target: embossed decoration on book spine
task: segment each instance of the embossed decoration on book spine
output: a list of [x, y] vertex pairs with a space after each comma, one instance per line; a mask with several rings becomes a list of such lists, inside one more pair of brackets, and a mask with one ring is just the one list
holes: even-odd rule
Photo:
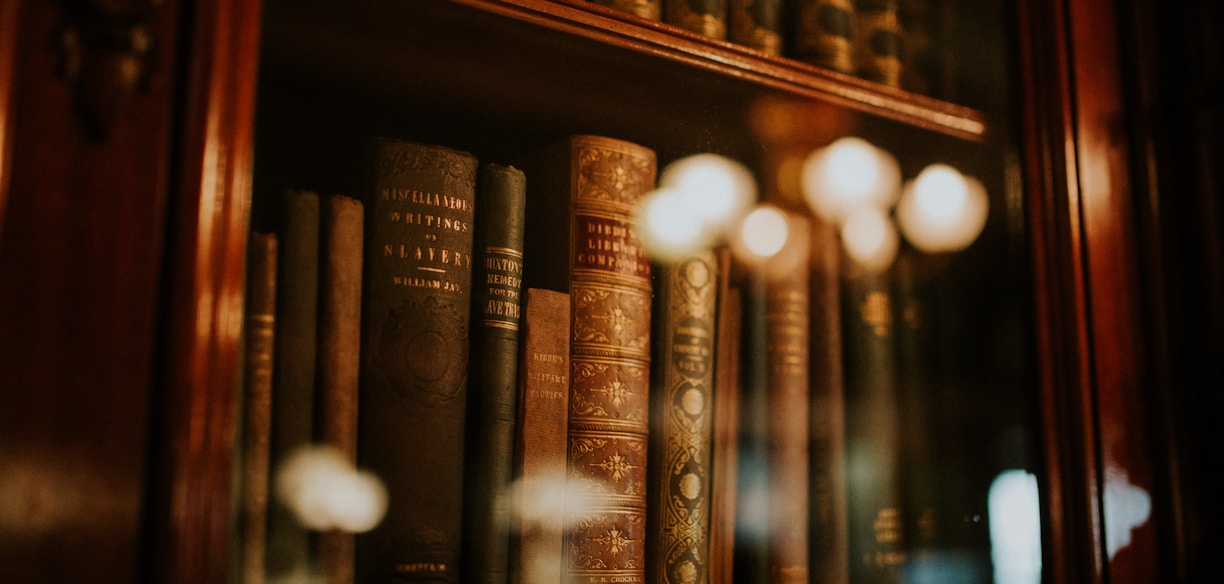
[[412, 581], [451, 582], [459, 579], [465, 419], [466, 411], [476, 160], [471, 154], [449, 148], [381, 137], [375, 141], [372, 184], [368, 193], [361, 377], [359, 431], [359, 463], [377, 473], [386, 483], [390, 502], [382, 523], [358, 539], [358, 582]]
[[648, 555], [650, 581], [662, 584], [681, 584], [708, 580], [710, 568], [709, 546], [711, 497], [712, 421], [716, 311], [720, 275], [714, 252], [709, 250], [656, 266], [656, 331], [651, 393], [650, 488], [648, 507]]
[[783, 50], [782, 20], [782, 0], [729, 0], [728, 13], [728, 40], [771, 55], [780, 55]]
[[793, 49], [795, 58], [825, 68], [845, 74], [854, 74], [856, 70], [854, 42], [855, 32], [855, 10], [852, 0], [797, 0], [793, 10], [795, 15]]
[[549, 170], [542, 199], [548, 201], [535, 220], [544, 221], [544, 229], [561, 230], [566, 239], [531, 243], [533, 232], [528, 232], [528, 269], [551, 265], [568, 267], [568, 274], [552, 276], [551, 284], [571, 291], [571, 381], [567, 480], [571, 489], [581, 493], [588, 504], [566, 508], [567, 526], [563, 581], [600, 581], [643, 582], [645, 577], [645, 524], [652, 286], [650, 260], [637, 235], [632, 216], [641, 197], [655, 188], [656, 158], [653, 150], [630, 142], [600, 136], [578, 135], [555, 147], [544, 166]]
[[728, 5], [728, 0], [664, 0], [664, 21], [703, 36], [716, 39], [725, 39], [727, 35]]
[[901, 58], [902, 44], [901, 28], [898, 18], [898, 0], [855, 0], [857, 24], [856, 37], [856, 55], [858, 74], [862, 78], [891, 87], [900, 87], [902, 64]]

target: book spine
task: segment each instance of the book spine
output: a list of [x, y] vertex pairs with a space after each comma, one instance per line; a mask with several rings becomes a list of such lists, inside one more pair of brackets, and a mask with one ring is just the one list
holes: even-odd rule
[[723, 39], [727, 38], [728, 0], [665, 0], [663, 5], [664, 11], [664, 21], [703, 36], [716, 39]]
[[728, 41], [758, 50], [770, 55], [781, 55], [783, 50], [782, 17], [783, 4], [782, 0], [728, 0]]
[[854, 46], [855, 30], [855, 8], [852, 0], [796, 0], [792, 7], [793, 27], [792, 54], [794, 58], [828, 69], [853, 76], [856, 71]]
[[713, 395], [713, 436], [712, 440], [710, 508], [711, 523], [709, 543], [710, 569], [709, 584], [732, 584], [734, 571], [735, 519], [737, 488], [737, 466], [739, 425], [740, 359], [739, 355], [742, 326], [742, 305], [739, 287], [731, 285], [729, 255], [724, 248], [720, 263], [720, 283], [715, 341], [715, 371]]
[[516, 436], [515, 479], [516, 533], [511, 558], [511, 581], [515, 584], [560, 584], [563, 546], [563, 494], [565, 487], [570, 367], [570, 300], [568, 294], [540, 288], [528, 288], [525, 293], [520, 361], [519, 402]]
[[[279, 238], [276, 345], [271, 452], [273, 469], [279, 467], [294, 451], [308, 446], [313, 442], [316, 377], [320, 209], [320, 198], [316, 192], [289, 189], [284, 195]], [[268, 571], [271, 576], [283, 576], [306, 568], [311, 561], [311, 534], [302, 526], [289, 508], [283, 504], [272, 506], [269, 527]]]
[[937, 13], [934, 7], [935, 0], [898, 0], [898, 22], [902, 32], [903, 46], [901, 53], [901, 86], [908, 91], [926, 95], [934, 95], [938, 68], [938, 62], [935, 20]]
[[[357, 434], [360, 352], [364, 208], [361, 200], [341, 195], [331, 195], [322, 200], [322, 215], [320, 257], [318, 347], [318, 442], [336, 449], [346, 460], [355, 466], [357, 461]], [[354, 580], [354, 535], [337, 529], [318, 534], [318, 560], [320, 568], [330, 584], [352, 584]]]
[[387, 512], [378, 527], [358, 537], [358, 581], [383, 582], [399, 579], [447, 582], [459, 579], [467, 380], [476, 159], [469, 154], [443, 147], [380, 137], [375, 144], [373, 182], [367, 203], [366, 243], [359, 426], [359, 463], [383, 478], [389, 497]]
[[662, 11], [662, 0], [589, 0], [593, 3], [623, 11], [648, 20], [660, 20]]
[[864, 79], [892, 87], [900, 87], [902, 69], [901, 65], [902, 41], [897, 0], [855, 0], [857, 24], [856, 37], [856, 56], [858, 75]]
[[477, 265], [474, 270], [473, 335], [472, 354], [480, 357], [472, 362], [473, 384], [469, 390], [469, 427], [464, 536], [466, 581], [493, 584], [507, 582], [509, 568], [510, 514], [508, 492], [512, 478], [518, 381], [517, 377], [523, 267], [523, 245], [526, 180], [524, 173], [513, 167], [488, 164], [481, 167], [477, 185]]
[[248, 257], [244, 381], [244, 413], [242, 467], [241, 584], [264, 584], [266, 577], [265, 564], [267, 540], [268, 501], [272, 394], [275, 336], [277, 236], [271, 233], [251, 233]]
[[812, 583], [817, 584], [847, 584], [849, 564], [846, 488], [845, 397], [843, 362], [840, 278], [841, 271], [839, 239], [836, 226], [815, 220], [812, 227], [811, 266], [811, 431], [811, 551]]
[[893, 304], [889, 273], [849, 275], [843, 282], [844, 348], [845, 352], [847, 448], [858, 460], [856, 472], [848, 473], [848, 516], [852, 581], [872, 584], [898, 582], [906, 560], [904, 516], [901, 505], [901, 492], [897, 453], [899, 447], [896, 366]]
[[793, 214], [788, 220], [788, 237], [786, 247], [775, 257], [785, 257], [800, 269], [768, 269], [765, 286], [766, 361], [768, 385], [768, 459], [769, 507], [768, 554], [770, 582], [808, 584], [810, 568], [808, 559], [809, 462], [810, 389], [809, 385], [810, 295], [807, 255], [810, 249], [810, 232], [806, 219]]
[[642, 582], [645, 578], [646, 457], [648, 448], [651, 315], [651, 262], [638, 237], [633, 218], [638, 201], [656, 186], [656, 157], [652, 150], [631, 142], [598, 136], [580, 135], [560, 143], [547, 158], [540, 213], [534, 216], [529, 206], [528, 219], [539, 222], [542, 237], [531, 245], [533, 230], [528, 235], [527, 268], [564, 267], [540, 278], [571, 292], [571, 388], [569, 408], [568, 479], [571, 489], [582, 495], [582, 503], [566, 507], [567, 529], [563, 582]]
[[711, 250], [655, 267], [656, 310], [650, 411], [652, 420], [649, 437], [648, 568], [651, 583], [670, 584], [708, 580], [711, 559], [708, 554], [711, 504], [712, 420], [716, 318], [720, 273], [716, 254]]

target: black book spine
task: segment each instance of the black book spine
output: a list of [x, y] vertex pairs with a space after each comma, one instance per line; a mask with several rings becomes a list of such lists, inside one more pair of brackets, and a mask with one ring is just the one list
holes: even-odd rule
[[474, 283], [472, 364], [473, 382], [469, 392], [468, 419], [469, 424], [464, 536], [466, 581], [488, 584], [504, 584], [508, 578], [510, 531], [509, 489], [512, 481], [517, 401], [518, 351], [521, 311], [526, 178], [522, 171], [508, 166], [486, 164], [481, 169], [477, 184], [477, 219], [476, 264], [473, 270]]

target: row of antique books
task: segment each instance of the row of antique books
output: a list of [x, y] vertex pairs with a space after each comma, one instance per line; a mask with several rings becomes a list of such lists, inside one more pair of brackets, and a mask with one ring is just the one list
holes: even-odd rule
[[[656, 154], [646, 146], [603, 136], [576, 135], [536, 154], [522, 168], [486, 162], [450, 147], [386, 138], [372, 140], [369, 182], [354, 197], [293, 190], [284, 193], [278, 229], [252, 233], [248, 278], [244, 404], [242, 581], [255, 584], [308, 568], [330, 582], [436, 581], [441, 582], [845, 582], [851, 550], [879, 570], [895, 570], [904, 561], [895, 492], [866, 488], [853, 506], [847, 496], [839, 255], [833, 230], [794, 215], [789, 247], [764, 266], [744, 267], [721, 248], [663, 261], [652, 258], [635, 231], [634, 207], [656, 187]], [[372, 528], [306, 522], [274, 494], [275, 474], [299, 448], [326, 444], [353, 466], [376, 475], [386, 489], [386, 511]], [[887, 303], [866, 279], [851, 293], [863, 339], [886, 338]], [[850, 512], [863, 516], [863, 545], [850, 549]], [[886, 418], [865, 433], [896, 439]], [[875, 376], [888, 363], [868, 363], [859, 369]], [[873, 407], [888, 412], [886, 394]]]
[[709, 38], [724, 40], [775, 55], [791, 58], [844, 74], [856, 76], [881, 84], [944, 99], [956, 99], [951, 87], [954, 65], [949, 41], [955, 25], [955, 8], [950, 0], [587, 0], [650, 20], [661, 21]]

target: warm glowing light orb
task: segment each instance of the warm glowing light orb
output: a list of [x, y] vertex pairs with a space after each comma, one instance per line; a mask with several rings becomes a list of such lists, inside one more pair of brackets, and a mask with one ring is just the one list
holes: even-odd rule
[[756, 184], [751, 173], [746, 166], [725, 156], [711, 153], [703, 153], [681, 158], [670, 164], [660, 173], [659, 184], [660, 188], [677, 191], [709, 227], [722, 232], [739, 219], [757, 195]]
[[289, 456], [283, 464], [277, 468], [274, 480], [276, 495], [293, 513], [303, 526], [315, 530], [339, 529], [350, 532], [367, 531], [377, 525], [385, 514], [387, 503], [387, 494], [384, 486], [379, 478], [365, 471], [360, 471], [336, 449], [323, 446], [302, 448]]
[[845, 137], [811, 153], [804, 161], [801, 170], [801, 184], [805, 199], [816, 214], [828, 222], [840, 224], [855, 210], [863, 206], [889, 207], [894, 203], [900, 186], [900, 167], [893, 155], [858, 137]]
[[954, 168], [945, 164], [931, 164], [906, 186], [897, 207], [898, 224], [904, 235], [916, 248], [932, 253], [963, 250], [976, 240], [985, 226], [989, 205], [984, 186], [974, 178], [965, 176]]
[[889, 217], [880, 209], [868, 206], [855, 210], [846, 219], [842, 226], [841, 237], [846, 254], [862, 267], [870, 271], [879, 271], [887, 268], [895, 259], [899, 246], [899, 238], [897, 231]]
[[745, 217], [739, 231], [741, 241], [744, 248], [759, 258], [767, 258], [776, 254], [785, 246], [789, 233], [786, 216], [777, 208], [770, 206], [763, 205], [756, 208]]
[[638, 228], [638, 232], [650, 254], [658, 259], [674, 259], [695, 251], [710, 244], [713, 238], [711, 230], [706, 225], [701, 214], [697, 210], [697, 206], [686, 199], [679, 191], [661, 188], [646, 195], [639, 204], [635, 218]]

